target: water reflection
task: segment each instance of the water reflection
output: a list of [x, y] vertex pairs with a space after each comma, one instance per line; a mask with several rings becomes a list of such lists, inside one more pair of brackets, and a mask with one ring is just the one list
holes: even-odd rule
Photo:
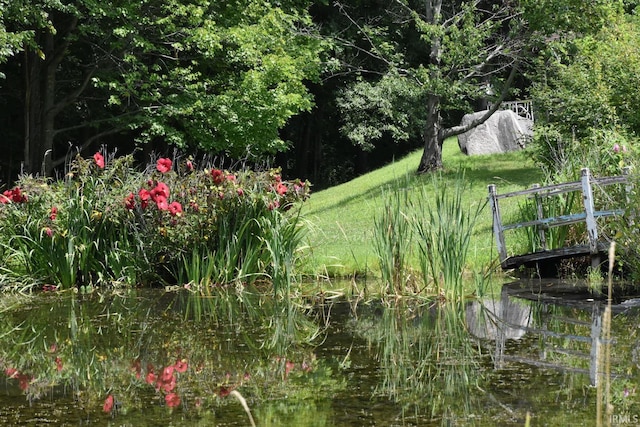
[[403, 419], [417, 416], [419, 420], [432, 419], [465, 419], [482, 397], [479, 393], [469, 392], [480, 390], [485, 379], [480, 368], [482, 352], [479, 346], [470, 339], [465, 320], [466, 305], [461, 302], [442, 304], [433, 303], [418, 305], [414, 302], [401, 301], [381, 306], [368, 317], [363, 317], [358, 321], [357, 332], [367, 340], [368, 345], [376, 348], [375, 356], [380, 364], [382, 380], [374, 393], [387, 396], [403, 405]]
[[[255, 399], [283, 396], [296, 389], [298, 382], [312, 375], [317, 383], [340, 385], [330, 377], [331, 372], [315, 359], [312, 344], [321, 331], [305, 311], [292, 304], [260, 303], [257, 294], [239, 298], [226, 293], [205, 298], [191, 293], [138, 293], [133, 291], [126, 294], [79, 296], [70, 293], [45, 295], [35, 299], [28, 297], [14, 303], [2, 313], [3, 320], [0, 326], [0, 362], [9, 395], [24, 393], [30, 405], [44, 397], [64, 400], [70, 396], [84, 417], [105, 418], [100, 413], [123, 416], [135, 410], [163, 405], [170, 411], [178, 407], [184, 415], [199, 417], [228, 404], [226, 398], [234, 390], [245, 390]], [[198, 306], [198, 316], [186, 316], [185, 304], [193, 309]]]
[[[114, 417], [117, 425], [249, 425], [247, 415], [231, 391], [238, 391], [246, 400], [257, 425], [266, 426], [515, 425], [523, 425], [527, 413], [533, 414], [534, 424], [563, 425], [595, 419], [594, 345], [602, 345], [602, 302], [573, 288], [563, 290], [538, 283], [505, 287], [495, 299], [450, 303], [410, 300], [307, 303], [301, 298], [288, 301], [267, 298], [258, 290], [246, 289], [203, 295], [182, 290], [174, 292], [142, 291], [87, 296], [53, 293], [29, 297], [6, 295], [0, 301], [0, 366], [5, 374], [0, 381], [0, 424], [19, 425], [38, 419], [49, 419], [49, 425], [106, 424]], [[639, 362], [640, 299], [617, 299], [612, 326], [612, 401], [616, 414], [640, 414], [637, 391]]]

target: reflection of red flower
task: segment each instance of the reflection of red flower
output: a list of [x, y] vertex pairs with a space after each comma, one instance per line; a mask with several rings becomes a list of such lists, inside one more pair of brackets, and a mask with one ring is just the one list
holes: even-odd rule
[[168, 158], [162, 158], [158, 159], [157, 164], [156, 166], [158, 171], [164, 174], [165, 173], [171, 170], [172, 165], [172, 161]]
[[145, 379], [145, 380], [148, 384], [152, 384], [156, 383], [157, 378], [156, 374], [152, 371], [149, 371], [146, 376]]
[[31, 380], [31, 376], [24, 374], [19, 374], [18, 373], [17, 378], [19, 382], [19, 388], [23, 391], [27, 390], [28, 387]]
[[63, 369], [63, 365], [62, 361], [60, 357], [56, 357], [55, 361], [56, 367], [58, 372], [62, 370]]
[[285, 364], [285, 377], [287, 377], [290, 372], [295, 368], [295, 364], [291, 361], [287, 360]]
[[141, 363], [139, 359], [136, 359], [132, 364], [131, 368], [135, 373], [136, 379], [140, 379], [141, 377]]
[[174, 365], [176, 371], [180, 373], [185, 373], [188, 368], [188, 364], [185, 358], [180, 360], [177, 360], [175, 364]]
[[162, 376], [161, 375], [162, 381], [166, 382], [170, 381], [174, 374], [174, 367], [173, 365], [169, 365], [163, 369]]
[[109, 395], [105, 400], [103, 407], [103, 411], [106, 413], [110, 413], [112, 411], [114, 404], [114, 400], [113, 395]]
[[165, 396], [165, 401], [168, 407], [172, 407], [170, 408], [176, 407], [180, 405], [180, 397], [175, 393], [170, 393]]
[[172, 216], [180, 215], [183, 211], [182, 206], [179, 202], [174, 201], [168, 205], [168, 209]]
[[93, 157], [94, 161], [98, 168], [103, 169], [104, 169], [105, 165], [105, 161], [103, 156], [101, 153], [97, 152], [93, 155]]
[[218, 391], [218, 396], [222, 398], [225, 397], [226, 397], [230, 394], [231, 390], [229, 388], [225, 387], [220, 387]]

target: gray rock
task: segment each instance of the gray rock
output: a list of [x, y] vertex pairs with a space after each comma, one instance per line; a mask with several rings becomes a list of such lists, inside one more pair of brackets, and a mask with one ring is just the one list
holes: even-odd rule
[[[519, 116], [511, 110], [498, 110], [487, 121], [471, 130], [462, 134], [458, 135], [458, 143], [462, 152], [469, 155], [475, 155], [501, 153], [518, 150], [524, 147], [528, 139], [532, 136], [533, 128], [533, 121]], [[462, 120], [461, 125], [465, 125], [481, 117], [486, 113], [486, 110], [474, 113], [465, 115]]]

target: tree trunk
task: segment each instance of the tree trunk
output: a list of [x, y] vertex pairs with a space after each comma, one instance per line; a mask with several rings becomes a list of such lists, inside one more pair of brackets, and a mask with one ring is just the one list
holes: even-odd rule
[[417, 172], [424, 173], [436, 170], [442, 168], [442, 147], [443, 141], [440, 126], [441, 117], [440, 114], [440, 100], [438, 96], [431, 94], [427, 101], [427, 123], [424, 135], [424, 147], [423, 152]]

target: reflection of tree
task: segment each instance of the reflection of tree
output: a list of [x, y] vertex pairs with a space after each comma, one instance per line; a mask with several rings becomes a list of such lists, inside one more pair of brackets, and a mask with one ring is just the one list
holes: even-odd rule
[[403, 405], [407, 416], [413, 411], [417, 414], [427, 412], [434, 418], [458, 418], [467, 415], [478, 398], [479, 393], [469, 391], [476, 388], [483, 379], [479, 367], [481, 354], [470, 338], [465, 325], [465, 308], [463, 303], [448, 303], [443, 305], [425, 306], [413, 306], [401, 301], [393, 305], [384, 307], [379, 318], [371, 320], [368, 329], [359, 331], [371, 345], [377, 346], [377, 356], [383, 375], [383, 380], [377, 390], [379, 394], [388, 396]]

